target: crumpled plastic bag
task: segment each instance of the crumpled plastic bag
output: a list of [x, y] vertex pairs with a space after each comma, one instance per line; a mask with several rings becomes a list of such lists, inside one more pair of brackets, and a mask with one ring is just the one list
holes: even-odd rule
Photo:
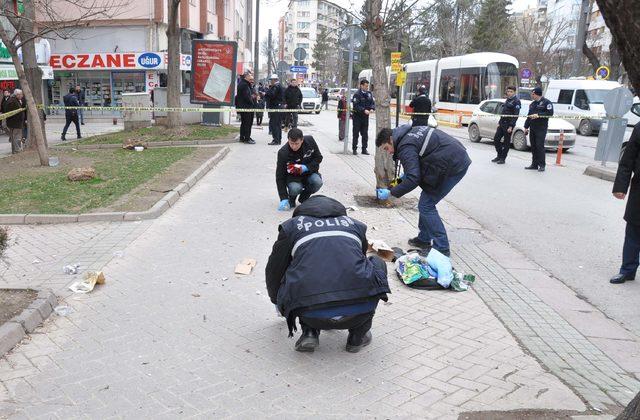
[[436, 278], [438, 283], [448, 289], [454, 277], [450, 258], [440, 252], [433, 247], [429, 252], [426, 258], [428, 271], [431, 276]]
[[425, 258], [416, 252], [411, 252], [396, 259], [396, 270], [401, 280], [407, 285], [414, 288], [429, 289], [448, 288], [458, 291], [466, 291], [475, 280], [475, 276], [470, 274], [464, 274], [456, 272], [452, 267], [450, 258], [441, 253], [433, 248]]
[[105, 277], [102, 271], [94, 272], [90, 271], [90, 272], [85, 273], [84, 277], [82, 281], [75, 282], [68, 288], [75, 293], [82, 293], [82, 294], [91, 292], [94, 288], [96, 284], [105, 284]]
[[454, 271], [454, 277], [450, 284], [450, 288], [456, 291], [464, 291], [468, 290], [470, 286], [475, 282], [475, 276], [471, 274], [464, 274], [458, 273]]

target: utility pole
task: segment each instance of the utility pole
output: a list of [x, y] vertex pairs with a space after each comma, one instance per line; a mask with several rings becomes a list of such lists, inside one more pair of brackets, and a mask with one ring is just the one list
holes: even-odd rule
[[347, 105], [345, 127], [344, 150], [344, 155], [348, 154], [349, 144], [349, 132], [351, 104], [351, 89], [353, 73], [353, 66], [354, 44], [354, 30], [352, 26], [349, 26], [350, 37], [349, 48], [348, 74], [346, 99]]
[[272, 75], [272, 29], [269, 29], [268, 32], [267, 51], [268, 49], [267, 58], [268, 73]]
[[585, 41], [590, 2], [589, 0], [582, 0], [579, 17], [576, 30], [576, 41], [573, 61], [572, 70], [572, 76], [579, 76], [582, 60], [582, 48]]
[[259, 83], [259, 58], [260, 54], [259, 43], [260, 38], [259, 35], [259, 24], [260, 0], [256, 0], [256, 25], [254, 45], [254, 74], [255, 84]]

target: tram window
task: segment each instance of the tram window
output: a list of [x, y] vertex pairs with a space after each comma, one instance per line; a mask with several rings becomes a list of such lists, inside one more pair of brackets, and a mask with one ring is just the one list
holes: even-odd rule
[[423, 85], [427, 87], [427, 95], [430, 91], [430, 84], [431, 76], [430, 71], [424, 71], [422, 72], [414, 72], [408, 73], [407, 77], [405, 99], [412, 100], [418, 93], [418, 88]]
[[460, 103], [473, 104], [480, 104], [480, 68], [461, 68], [460, 87]]
[[453, 70], [442, 70], [441, 75], [439, 93], [440, 91], [439, 100], [442, 102], [450, 102], [455, 103], [459, 102], [459, 97], [460, 93], [459, 89], [460, 85], [460, 76], [458, 68]]

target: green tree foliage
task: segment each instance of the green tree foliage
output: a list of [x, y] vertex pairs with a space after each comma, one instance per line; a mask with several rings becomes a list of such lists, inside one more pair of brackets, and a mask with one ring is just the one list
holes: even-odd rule
[[508, 10], [511, 5], [511, 0], [483, 0], [478, 17], [473, 28], [471, 40], [471, 52], [487, 51], [494, 52], [502, 51], [512, 38], [514, 33]]

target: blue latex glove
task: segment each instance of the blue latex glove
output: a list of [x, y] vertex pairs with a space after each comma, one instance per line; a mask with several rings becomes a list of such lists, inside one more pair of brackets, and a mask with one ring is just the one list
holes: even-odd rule
[[406, 175], [404, 173], [400, 174], [400, 175], [399, 179], [403, 181], [406, 179]]
[[309, 170], [307, 166], [303, 164], [304, 165], [301, 165], [302, 174], [303, 173], [308, 172]]
[[290, 210], [290, 204], [288, 199], [284, 199], [283, 201], [282, 199], [278, 207], [278, 211], [283, 211]]
[[388, 199], [390, 195], [390, 190], [388, 189], [380, 188], [376, 190], [376, 192], [377, 198], [381, 200], [386, 200]]

